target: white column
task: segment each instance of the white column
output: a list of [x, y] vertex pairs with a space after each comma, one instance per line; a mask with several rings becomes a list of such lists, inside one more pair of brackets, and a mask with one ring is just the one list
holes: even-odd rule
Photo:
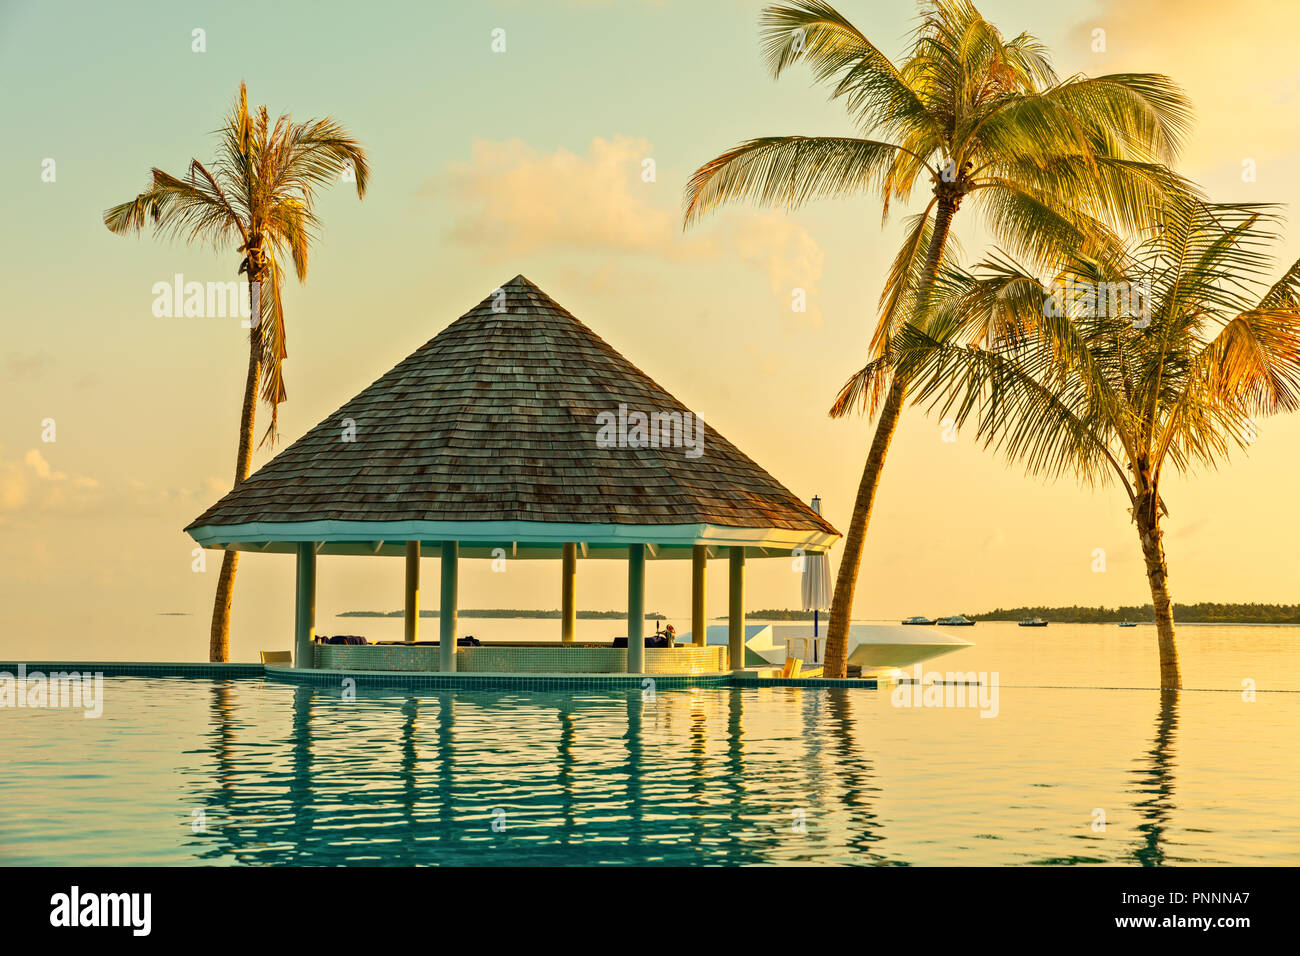
[[456, 671], [457, 626], [458, 542], [443, 541], [441, 547], [441, 595], [439, 612], [440, 624], [440, 670], [446, 672]]
[[729, 552], [729, 583], [728, 644], [732, 671], [743, 669], [745, 649], [744, 637], [745, 613], [744, 605], [745, 555], [743, 547], [730, 547]]
[[691, 626], [694, 646], [705, 646], [707, 625], [706, 602], [707, 546], [695, 545], [692, 549], [692, 609]]
[[561, 633], [562, 643], [571, 643], [575, 641], [576, 621], [576, 543], [563, 543], [562, 548], [562, 600]]
[[419, 591], [420, 541], [407, 541], [405, 549], [405, 584], [404, 639], [408, 644], [418, 640], [419, 622]]
[[645, 610], [644, 589], [645, 567], [645, 544], [633, 544], [629, 546], [628, 565], [628, 628], [627, 673], [642, 673], [644, 669], [644, 632]]
[[295, 652], [294, 667], [310, 669], [314, 667], [314, 650], [316, 571], [316, 555], [314, 542], [301, 542], [297, 544], [296, 578]]

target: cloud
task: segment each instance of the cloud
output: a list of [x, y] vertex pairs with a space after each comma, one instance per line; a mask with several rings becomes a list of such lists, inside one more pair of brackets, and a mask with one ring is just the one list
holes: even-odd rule
[[654, 157], [652, 143], [642, 138], [617, 136], [611, 139], [593, 138], [584, 154], [562, 149], [544, 153], [519, 140], [474, 142], [469, 162], [455, 162], [420, 186], [418, 196], [443, 198], [453, 210], [447, 236], [463, 248], [481, 248], [486, 255], [519, 257], [540, 251], [561, 251], [588, 255], [653, 257], [672, 264], [738, 259], [752, 263], [766, 275], [770, 291], [788, 308], [794, 288], [807, 291], [808, 311], [791, 314], [815, 327], [821, 327], [821, 312], [814, 301], [824, 269], [824, 254], [810, 232], [796, 221], [777, 213], [732, 209], [710, 228], [682, 232], [678, 192], [662, 181], [644, 182], [645, 161]]
[[17, 511], [22, 508], [28, 499], [29, 491], [29, 482], [19, 467], [15, 464], [0, 461], [0, 520], [3, 520], [4, 513]]
[[681, 237], [673, 211], [655, 203], [660, 186], [640, 181], [641, 161], [654, 153], [645, 139], [618, 137], [612, 140], [594, 138], [585, 157], [563, 149], [543, 154], [518, 140], [474, 143], [470, 162], [451, 164], [440, 184], [459, 207], [450, 227], [450, 237], [462, 243], [487, 247], [497, 252], [524, 255], [542, 249], [562, 248], [572, 251], [649, 253], [677, 259], [699, 255], [703, 241], [696, 237]]
[[155, 485], [136, 479], [129, 479], [123, 492], [124, 503], [143, 510], [154, 511], [175, 509], [195, 512], [190, 517], [194, 517], [232, 489], [230, 481], [214, 477], [203, 478], [195, 487], [172, 488]]
[[40, 378], [50, 367], [54, 362], [48, 354], [38, 353], [27, 355], [14, 353], [7, 356], [4, 362], [4, 366], [11, 378], [21, 380], [32, 380]]
[[24, 461], [41, 479], [61, 481], [67, 478], [63, 472], [54, 472], [51, 468], [38, 449], [30, 449], [24, 457]]
[[814, 328], [822, 328], [822, 312], [814, 300], [819, 290], [819, 281], [824, 271], [825, 254], [807, 230], [793, 221], [779, 214], [767, 213], [754, 217], [750, 227], [742, 230], [735, 242], [737, 252], [744, 258], [759, 265], [767, 275], [771, 291], [787, 303], [792, 303], [797, 292], [802, 292], [807, 311], [792, 313], [805, 318], [807, 324]]
[[9, 517], [32, 516], [42, 513], [77, 513], [108, 508], [119, 514], [145, 512], [152, 514], [163, 512], [179, 514], [187, 520], [194, 517], [230, 490], [230, 480], [208, 476], [187, 487], [169, 487], [137, 479], [104, 483], [87, 475], [71, 474], [53, 467], [39, 448], [30, 449], [19, 459], [7, 458], [0, 447], [0, 525]]
[[99, 487], [99, 481], [84, 475], [70, 476], [64, 472], [53, 468], [38, 448], [27, 450], [21, 461], [8, 461], [0, 454], [0, 522], [6, 514], [26, 511], [47, 511], [82, 507], [90, 503]]

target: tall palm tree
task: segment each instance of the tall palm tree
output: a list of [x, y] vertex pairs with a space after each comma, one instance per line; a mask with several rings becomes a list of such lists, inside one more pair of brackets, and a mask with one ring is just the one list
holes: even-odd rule
[[[874, 138], [781, 136], [749, 140], [701, 166], [686, 187], [686, 225], [725, 202], [744, 200], [792, 210], [811, 200], [876, 190], [887, 218], [892, 200], [907, 201], [919, 182], [932, 193], [922, 212], [909, 218], [904, 242], [885, 281], [870, 355], [887, 356], [899, 322], [922, 308], [944, 259], [953, 219], [968, 197], [998, 241], [1032, 262], [1046, 262], [1070, 248], [1112, 238], [1111, 228], [1137, 228], [1168, 194], [1186, 188], [1166, 168], [1186, 133], [1191, 111], [1179, 88], [1163, 76], [1142, 73], [1058, 79], [1040, 42], [1025, 33], [1007, 40], [966, 0], [927, 0], [906, 59], [896, 66], [847, 19], [822, 0], [795, 0], [764, 9], [759, 26], [766, 59], [775, 76], [797, 62], [807, 62], [817, 80], [831, 83], [831, 97], [844, 103], [854, 124]], [[824, 661], [826, 676], [845, 675], [848, 628], [864, 539], [883, 466], [904, 405], [908, 382], [887, 372], [874, 378], [870, 407], [879, 417], [856, 497], [836, 583]]]
[[1181, 473], [1196, 465], [1212, 465], [1255, 439], [1257, 416], [1300, 408], [1300, 260], [1267, 289], [1262, 279], [1271, 267], [1275, 214], [1265, 205], [1174, 202], [1164, 208], [1152, 228], [1137, 240], [1090, 255], [1070, 254], [1048, 282], [1003, 254], [988, 259], [974, 275], [951, 269], [938, 281], [925, 327], [909, 323], [897, 334], [893, 359], [912, 385], [914, 399], [960, 424], [975, 418], [977, 439], [1036, 474], [1074, 473], [1087, 484], [1117, 481], [1124, 490], [1142, 550], [1155, 615], [1161, 688], [1179, 688], [1181, 680], [1161, 523], [1168, 512], [1159, 490], [1167, 466]]
[[[185, 175], [177, 177], [154, 167], [150, 185], [136, 198], [106, 210], [104, 224], [116, 235], [137, 232], [148, 224], [165, 237], [203, 243], [244, 254], [237, 273], [247, 274], [250, 290], [249, 358], [244, 390], [234, 485], [246, 479], [250, 469], [258, 392], [271, 409], [271, 422], [262, 440], [275, 442], [279, 403], [286, 399], [282, 362], [287, 357], [282, 299], [282, 258], [291, 258], [299, 282], [306, 278], [310, 244], [318, 233], [319, 222], [314, 209], [316, 189], [353, 176], [358, 197], [363, 197], [370, 173], [365, 148], [330, 117], [296, 124], [282, 114], [272, 128], [265, 105], [250, 116], [245, 85], [241, 82], [237, 101], [220, 131], [220, 152], [209, 168], [195, 158]], [[229, 653], [229, 622], [238, 552], [228, 549], [224, 554], [216, 592], [210, 635], [210, 661], [226, 661]]]

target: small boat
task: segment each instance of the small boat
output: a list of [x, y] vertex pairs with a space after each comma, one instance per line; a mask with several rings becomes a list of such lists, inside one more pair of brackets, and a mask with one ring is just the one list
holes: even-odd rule
[[1138, 625], [1134, 622], [1123, 621], [1125, 622], [1119, 622], [1118, 626], [1124, 628], [1128, 628], [1135, 627]]
[[1032, 619], [1023, 619], [1018, 622], [1018, 626], [1023, 627], [1044, 627], [1048, 626], [1048, 622], [1040, 618], [1034, 618]]
[[956, 615], [954, 616], [938, 618], [934, 623], [939, 625], [954, 626], [974, 626], [975, 622], [962, 615]]
[[925, 626], [934, 625], [937, 621], [918, 615], [905, 619], [900, 622], [902, 625]]

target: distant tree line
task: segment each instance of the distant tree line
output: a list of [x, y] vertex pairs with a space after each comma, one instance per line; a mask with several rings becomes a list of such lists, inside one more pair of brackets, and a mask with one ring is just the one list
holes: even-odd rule
[[[1154, 623], [1154, 611], [1151, 603], [1142, 606], [1094, 607], [1075, 606], [1063, 607], [1028, 606], [995, 610], [983, 613], [966, 613], [965, 617], [981, 621], [1018, 621], [1022, 619], [1038, 617], [1050, 622], [1069, 623], [1114, 623], [1125, 621]], [[1222, 603], [1203, 602], [1194, 604], [1173, 604], [1175, 619], [1181, 623], [1261, 624], [1300, 624], [1300, 605]], [[511, 619], [515, 618], [560, 619], [561, 610], [499, 609], [466, 609], [458, 612], [461, 618]], [[758, 609], [746, 613], [747, 619], [770, 621], [812, 621], [814, 612], [795, 609]], [[339, 617], [368, 618], [401, 618], [404, 612], [400, 609], [391, 611], [353, 610], [342, 612]], [[617, 620], [626, 618], [626, 612], [617, 610], [577, 610], [577, 617], [581, 619]], [[667, 616], [659, 612], [646, 612], [646, 620], [667, 621]], [[424, 609], [419, 613], [421, 618], [439, 618], [438, 609]]]
[[[967, 614], [971, 619], [986, 621], [1010, 621], [1038, 617], [1050, 622], [1071, 623], [1108, 623], [1126, 621], [1149, 623], [1155, 622], [1153, 606], [1149, 603], [1142, 606], [1120, 606], [1115, 608], [1074, 606], [1066, 607], [1029, 606], [996, 610], [980, 614]], [[1300, 624], [1300, 605], [1201, 602], [1193, 604], [1173, 604], [1173, 618], [1180, 623], [1271, 624]]]
[[[561, 610], [499, 609], [466, 609], [458, 611], [458, 618], [483, 618], [506, 619], [522, 618], [539, 619], [560, 619]], [[403, 617], [404, 611], [400, 609], [386, 612], [367, 610], [351, 610], [340, 613], [338, 617], [374, 618]], [[578, 610], [575, 615], [580, 619], [626, 619], [627, 615], [625, 611], [611, 610], [602, 611], [590, 610]], [[436, 618], [440, 617], [438, 609], [422, 609], [418, 615], [422, 618]], [[666, 616], [658, 612], [648, 612], [644, 618], [648, 620], [666, 620]]]

